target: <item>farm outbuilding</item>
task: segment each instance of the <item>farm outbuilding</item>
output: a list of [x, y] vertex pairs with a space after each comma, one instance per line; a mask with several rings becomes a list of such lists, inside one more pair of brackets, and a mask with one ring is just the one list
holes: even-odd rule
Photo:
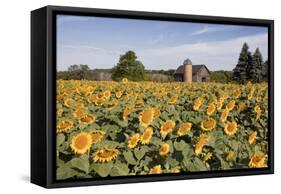
[[192, 64], [191, 60], [187, 59], [186, 59], [183, 64], [177, 68], [174, 74], [174, 77], [175, 81], [184, 82], [206, 82], [210, 81], [210, 74], [211, 74], [207, 67], [203, 64], [199, 65], [192, 65]]

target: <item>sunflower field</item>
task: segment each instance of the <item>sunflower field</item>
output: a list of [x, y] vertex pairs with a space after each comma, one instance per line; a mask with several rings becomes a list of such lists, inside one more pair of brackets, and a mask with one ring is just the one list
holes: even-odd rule
[[57, 180], [106, 177], [171, 173], [186, 173], [198, 171], [206, 171], [251, 168], [261, 168], [267, 166], [268, 139], [268, 87], [267, 83], [239, 85], [235, 84], [201, 83], [184, 83], [176, 82], [166, 83], [144, 82], [131, 82], [124, 78], [121, 82], [107, 81], [67, 80], [57, 80], [57, 88], [56, 161], [57, 167], [56, 174]]

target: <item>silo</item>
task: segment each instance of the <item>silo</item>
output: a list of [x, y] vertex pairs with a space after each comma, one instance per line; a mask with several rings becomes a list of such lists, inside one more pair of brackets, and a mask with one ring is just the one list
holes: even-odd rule
[[186, 59], [183, 64], [184, 71], [183, 72], [184, 82], [186, 82], [191, 83], [192, 81], [192, 63], [190, 59]]

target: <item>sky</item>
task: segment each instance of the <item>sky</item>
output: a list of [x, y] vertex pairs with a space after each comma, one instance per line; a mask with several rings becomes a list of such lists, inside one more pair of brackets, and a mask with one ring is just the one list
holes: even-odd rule
[[57, 70], [66, 70], [70, 65], [77, 64], [87, 64], [91, 69], [100, 68], [111, 68], [117, 64], [120, 56], [129, 50], [134, 50], [138, 58], [144, 65], [146, 69], [155, 70], [161, 70], [176, 69], [185, 59], [189, 58], [194, 65], [199, 64], [205, 64], [210, 71], [219, 70], [232, 70], [236, 65], [243, 43], [247, 42], [252, 53], [259, 47], [264, 59], [268, 59], [268, 32], [266, 27], [250, 26], [228, 25], [200, 23], [161, 21], [110, 18], [86, 16], [57, 15]]

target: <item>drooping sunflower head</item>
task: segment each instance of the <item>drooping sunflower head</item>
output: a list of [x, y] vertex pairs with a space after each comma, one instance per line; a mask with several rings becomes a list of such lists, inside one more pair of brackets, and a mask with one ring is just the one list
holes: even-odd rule
[[238, 111], [239, 113], [243, 111], [244, 109], [245, 111], [246, 105], [244, 102], [239, 102], [238, 107]]
[[126, 120], [131, 113], [133, 109], [133, 107], [131, 106], [126, 107], [123, 111], [122, 116], [123, 120]]
[[204, 99], [199, 97], [199, 98], [196, 99], [194, 103], [193, 108], [195, 111], [198, 111], [202, 105], [204, 101]]
[[77, 136], [72, 137], [70, 146], [71, 148], [75, 153], [82, 154], [86, 153], [88, 151], [92, 144], [92, 138], [90, 134], [85, 132], [82, 132], [76, 135]]
[[231, 100], [227, 105], [226, 108], [230, 111], [234, 109], [232, 108], [234, 108], [236, 103], [235, 100]]
[[154, 167], [150, 169], [149, 174], [161, 174], [162, 170], [161, 169], [161, 165], [158, 165], [154, 166]]
[[129, 148], [133, 148], [136, 147], [140, 139], [140, 135], [141, 134], [137, 133], [133, 135], [129, 138], [128, 145]]
[[112, 109], [118, 105], [118, 100], [114, 100], [110, 102], [109, 102], [106, 107], [109, 109]]
[[179, 128], [177, 132], [177, 133], [179, 136], [183, 136], [186, 135], [187, 132], [191, 130], [192, 124], [193, 123], [187, 122], [183, 123], [182, 123]]
[[120, 152], [116, 149], [103, 148], [99, 149], [95, 152], [93, 156], [93, 160], [96, 162], [100, 162], [102, 163], [111, 161], [117, 158], [117, 157], [119, 153]]
[[237, 131], [237, 123], [235, 121], [231, 121], [233, 122], [230, 122], [226, 124], [225, 123], [224, 129], [225, 133], [230, 136], [234, 135]]
[[210, 103], [208, 107], [206, 113], [207, 111], [207, 115], [209, 115], [209, 116], [213, 114], [216, 109], [216, 107], [215, 103]]
[[144, 132], [142, 136], [141, 135], [140, 140], [141, 144], [148, 144], [153, 134], [153, 129], [150, 127], [148, 127]]
[[256, 119], [257, 121], [260, 117], [261, 115], [261, 111], [262, 112], [260, 107], [258, 105], [254, 107], [254, 111], [256, 112]]
[[251, 158], [248, 165], [251, 168], [262, 168], [267, 166], [266, 161], [266, 155], [259, 153], [261, 154], [254, 154]]
[[81, 116], [79, 120], [79, 124], [86, 125], [93, 124], [91, 123], [95, 122], [96, 118], [94, 115], [89, 114], [85, 114]]
[[210, 118], [207, 119], [202, 121], [201, 124], [201, 129], [204, 131], [212, 131], [216, 126], [216, 121], [214, 119]]
[[154, 110], [153, 108], [149, 108], [147, 109], [146, 109], [140, 113], [139, 120], [141, 126], [144, 127], [148, 127], [150, 125], [154, 118]]
[[163, 145], [162, 143], [161, 149], [160, 147], [159, 154], [162, 156], [164, 156], [168, 154], [170, 150], [170, 147], [168, 143], [164, 143]]
[[94, 144], [95, 144], [101, 141], [105, 134], [105, 132], [100, 130], [94, 130], [91, 132], [92, 142]]
[[57, 133], [65, 132], [69, 130], [73, 127], [73, 122], [71, 120], [65, 119], [60, 120], [57, 124], [56, 129]]
[[226, 108], [222, 113], [220, 117], [220, 119], [223, 123], [224, 122], [226, 121], [229, 114], [229, 110]]
[[224, 103], [223, 99], [219, 99], [216, 103], [217, 106], [217, 110], [221, 110], [221, 109], [223, 105], [223, 101]]
[[209, 141], [210, 137], [206, 135], [202, 135], [199, 139], [195, 146], [195, 154], [198, 155], [201, 153], [203, 148], [205, 144]]
[[161, 135], [164, 136], [171, 132], [172, 132], [172, 131], [175, 126], [175, 122], [171, 120], [167, 120], [164, 124], [162, 124], [160, 131]]
[[233, 153], [235, 152], [231, 150], [227, 152], [226, 157], [226, 161], [229, 161], [233, 158], [235, 153]]
[[204, 157], [203, 161], [206, 162], [212, 158], [213, 154], [210, 152], [208, 152]]
[[257, 135], [257, 134], [256, 130], [255, 132], [253, 132], [249, 135], [248, 142], [250, 145], [253, 144], [256, 139]]

